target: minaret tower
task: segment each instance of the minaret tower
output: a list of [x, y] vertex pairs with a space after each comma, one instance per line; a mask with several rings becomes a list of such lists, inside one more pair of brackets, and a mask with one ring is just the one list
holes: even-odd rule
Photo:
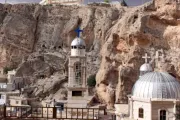
[[80, 37], [80, 33], [83, 31], [79, 28], [76, 30], [75, 30], [77, 33], [77, 37], [72, 41], [71, 46], [71, 55], [69, 59], [69, 69], [68, 86], [68, 104], [66, 104], [70, 107], [86, 107], [87, 103], [88, 89], [86, 85], [86, 54], [85, 50], [86, 46], [84, 40], [83, 41]]

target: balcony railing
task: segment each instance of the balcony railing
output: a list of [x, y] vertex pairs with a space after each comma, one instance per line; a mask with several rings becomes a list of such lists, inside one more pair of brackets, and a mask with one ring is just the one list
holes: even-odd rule
[[0, 109], [0, 119], [3, 118], [8, 119], [8, 120], [17, 118], [18, 119], [23, 119], [27, 118], [32, 119], [40, 119], [44, 118], [49, 119], [63, 119], [63, 120], [67, 119], [71, 119], [92, 120], [98, 120], [99, 118], [100, 109], [98, 108], [73, 108], [63, 107], [65, 108], [59, 107], [35, 107], [11, 106], [1, 106]]

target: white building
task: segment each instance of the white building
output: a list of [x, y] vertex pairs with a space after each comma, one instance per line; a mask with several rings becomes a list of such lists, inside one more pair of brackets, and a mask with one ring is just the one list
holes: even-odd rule
[[43, 0], [39, 3], [42, 5], [54, 4], [58, 4], [71, 5], [79, 5], [83, 3], [83, 0]]
[[[160, 69], [157, 71], [152, 71], [152, 69], [150, 66], [150, 64], [146, 63], [146, 65], [141, 65], [141, 69], [145, 70], [145, 74], [140, 77], [136, 82], [133, 87], [131, 95], [128, 96], [129, 100], [129, 104], [126, 105], [118, 104], [115, 105], [116, 110], [117, 120], [121, 120], [125, 119], [130, 120], [177, 120], [177, 116], [179, 116], [180, 118], [180, 83], [171, 75], [165, 71], [163, 71]], [[125, 111], [128, 113], [123, 113]]]
[[23, 105], [27, 103], [27, 102], [25, 103], [26, 100], [24, 100], [28, 98], [24, 97], [20, 97], [21, 92], [21, 88], [23, 88], [22, 82], [23, 84], [23, 79], [21, 78], [22, 79], [15, 77], [16, 71], [14, 70], [11, 71], [8, 71], [7, 77], [6, 75], [0, 75], [0, 105], [5, 105], [3, 104], [10, 105], [14, 105], [18, 106], [19, 105]]

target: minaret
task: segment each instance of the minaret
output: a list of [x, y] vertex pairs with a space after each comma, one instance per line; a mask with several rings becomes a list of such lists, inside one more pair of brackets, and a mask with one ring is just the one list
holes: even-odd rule
[[68, 106], [71, 107], [86, 107], [86, 103], [87, 103], [86, 99], [88, 95], [88, 90], [86, 84], [87, 84], [86, 79], [86, 54], [85, 50], [86, 46], [84, 40], [83, 41], [80, 37], [80, 33], [82, 32], [79, 27], [76, 31], [77, 33], [77, 37], [72, 41], [71, 46], [71, 55], [69, 59], [69, 64], [68, 68], [69, 72], [68, 81]]

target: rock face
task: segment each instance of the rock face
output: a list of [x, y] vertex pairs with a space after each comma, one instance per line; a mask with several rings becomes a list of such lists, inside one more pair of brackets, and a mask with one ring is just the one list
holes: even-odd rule
[[25, 78], [30, 81], [30, 85], [34, 87], [31, 95], [51, 99], [55, 98], [60, 99], [66, 99], [66, 92], [65, 90], [67, 79], [68, 56], [70, 55], [70, 44], [76, 35], [74, 31], [79, 25], [83, 31], [82, 37], [85, 41], [87, 46], [87, 70], [88, 76], [97, 73], [96, 79], [97, 83], [96, 88], [97, 94], [100, 101], [107, 104], [109, 107], [113, 107], [114, 103], [127, 103], [127, 95], [131, 93], [131, 90], [134, 83], [138, 78], [140, 65], [144, 63], [142, 56], [146, 51], [149, 55], [154, 56], [156, 50], [161, 49], [165, 51], [167, 65], [166, 70], [179, 78], [180, 74], [179, 68], [180, 64], [178, 60], [179, 56], [179, 49], [180, 27], [179, 29], [180, 8], [179, 4], [174, 1], [165, 2], [165, 0], [155, 0], [155, 1], [136, 7], [123, 7], [118, 5], [98, 4], [93, 4], [85, 6], [67, 6], [57, 5], [53, 6], [49, 5], [45, 6], [34, 4], [0, 5], [0, 47], [0, 66], [12, 66], [18, 69], [16, 76]]
[[142, 6], [134, 8], [127, 8], [124, 13], [122, 17], [118, 21], [111, 29], [109, 32], [110, 34], [107, 38], [105, 43], [102, 47], [101, 52], [102, 58], [100, 68], [96, 77], [97, 79], [97, 92], [101, 101], [105, 102], [109, 107], [113, 107], [114, 103], [127, 103], [127, 95], [131, 93], [132, 87], [134, 83], [138, 78], [140, 65], [143, 64], [142, 56], [145, 52], [149, 54], [153, 58], [156, 50], [163, 49], [166, 56], [165, 60], [168, 67], [165, 67], [165, 70], [175, 75], [179, 78], [179, 61], [178, 63], [179, 54], [179, 28], [180, 21], [179, 23], [180, 4], [173, 1], [167, 3], [163, 0], [155, 0], [154, 3], [148, 3]]
[[8, 5], [4, 5], [0, 4], [0, 19], [1, 24], [0, 29], [0, 53], [1, 57], [0, 62], [0, 66], [5, 67], [17, 68], [17, 77], [23, 77], [24, 80], [28, 81], [27, 87], [31, 87], [33, 91], [29, 91], [32, 95], [37, 96], [43, 98], [47, 98], [51, 99], [54, 97], [58, 99], [62, 98], [65, 99], [65, 97], [58, 98], [58, 94], [64, 94], [61, 96], [65, 96], [64, 88], [66, 87], [67, 77], [68, 71], [68, 58], [70, 54], [70, 46], [71, 42], [76, 36], [75, 29], [80, 25], [83, 30], [82, 38], [85, 40], [87, 49], [87, 60], [88, 64], [87, 71], [88, 76], [92, 74], [96, 74], [99, 68], [100, 62], [100, 51], [101, 47], [104, 43], [107, 32], [115, 23], [123, 12], [123, 8], [119, 10], [108, 5], [107, 4], [98, 6], [98, 4], [78, 7], [79, 6], [64, 6], [60, 5], [52, 6], [51, 5], [43, 6], [36, 4], [26, 4]]

